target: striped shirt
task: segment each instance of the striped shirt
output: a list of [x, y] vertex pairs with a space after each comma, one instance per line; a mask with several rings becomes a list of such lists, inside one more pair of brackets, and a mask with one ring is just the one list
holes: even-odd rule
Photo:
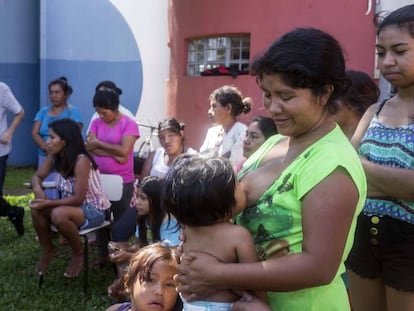
[[[385, 104], [385, 100], [378, 108], [360, 144], [359, 150], [359, 154], [374, 163], [390, 167], [410, 169], [414, 169], [414, 124], [411, 124], [398, 127], [392, 127], [379, 123], [378, 116], [380, 111]], [[367, 197], [363, 211], [365, 215], [371, 216], [373, 215], [384, 216], [386, 215], [399, 220], [414, 224], [414, 202], [391, 197], [371, 198]]]

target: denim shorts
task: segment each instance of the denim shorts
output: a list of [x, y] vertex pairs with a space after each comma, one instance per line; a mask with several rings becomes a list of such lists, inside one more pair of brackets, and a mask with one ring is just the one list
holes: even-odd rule
[[105, 211], [103, 210], [99, 210], [95, 207], [89, 204], [84, 204], [80, 206], [82, 210], [85, 218], [85, 221], [80, 228], [80, 230], [96, 227], [100, 225], [104, 222], [105, 218]]
[[414, 292], [414, 225], [386, 216], [379, 217], [375, 215], [369, 216], [361, 214], [358, 218], [354, 244], [349, 256], [345, 263], [347, 268], [363, 278], [373, 279], [378, 278], [382, 279], [385, 285], [401, 291], [410, 292]]

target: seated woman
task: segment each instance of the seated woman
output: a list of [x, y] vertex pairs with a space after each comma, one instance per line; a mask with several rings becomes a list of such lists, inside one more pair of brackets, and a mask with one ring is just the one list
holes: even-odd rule
[[[120, 175], [123, 180], [123, 191], [121, 200], [112, 202], [111, 209], [114, 221], [116, 224], [125, 212], [132, 212], [132, 217], [126, 218], [130, 231], [122, 229], [124, 227], [117, 227], [121, 231], [116, 231], [113, 226], [111, 230], [112, 235], [117, 235], [120, 241], [127, 242], [129, 238], [134, 233], [135, 219], [135, 209], [130, 208], [130, 204], [133, 192], [133, 184], [135, 179], [133, 167], [133, 150], [134, 144], [139, 135], [138, 127], [135, 121], [134, 121], [119, 111], [119, 95], [117, 89], [106, 88], [96, 92], [93, 99], [93, 104], [100, 117], [92, 122], [87, 138], [86, 146], [88, 151], [92, 154], [99, 168], [102, 173]], [[106, 236], [101, 233], [97, 233], [98, 251], [99, 256], [98, 265], [104, 264], [107, 260], [107, 243]]]
[[[45, 160], [32, 177], [31, 183], [35, 198], [30, 204], [33, 223], [41, 248], [41, 255], [36, 270], [39, 275], [43, 275], [56, 251], [52, 241], [52, 233], [50, 229], [51, 223], [55, 226], [60, 234], [66, 239], [72, 250], [72, 258], [64, 274], [67, 277], [77, 277], [81, 270], [83, 261], [83, 250], [80, 238], [78, 234], [79, 230], [98, 226], [103, 223], [105, 216], [105, 211], [110, 207], [110, 203], [103, 192], [100, 181], [98, 168], [92, 156], [86, 151], [83, 139], [78, 124], [70, 119], [60, 119], [49, 124], [49, 138], [47, 142], [47, 149], [48, 153]], [[48, 199], [42, 187], [42, 182], [54, 168], [60, 174], [57, 181], [57, 189], [62, 196], [58, 199]]]
[[163, 178], [169, 169], [174, 159], [179, 155], [183, 153], [189, 153], [193, 154], [197, 152], [193, 149], [185, 146], [184, 131], [184, 124], [180, 123], [174, 118], [167, 118], [158, 124], [158, 135], [161, 147], [150, 153], [143, 166], [141, 174], [142, 178], [149, 175]]

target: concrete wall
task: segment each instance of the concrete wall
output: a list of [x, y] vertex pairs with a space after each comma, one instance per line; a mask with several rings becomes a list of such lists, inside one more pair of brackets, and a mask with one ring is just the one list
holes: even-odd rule
[[342, 44], [347, 62], [348, 68], [365, 71], [372, 76], [374, 71], [375, 39], [375, 33], [373, 23], [373, 13], [366, 15], [368, 1], [339, 0], [335, 1], [325, 0], [299, 0], [285, 1], [263, 0], [258, 1], [244, 0], [229, 0], [225, 1], [217, 0], [169, 0], [169, 44], [171, 51], [171, 57], [170, 78], [167, 91], [168, 95], [167, 113], [175, 116], [187, 124], [186, 135], [188, 144], [198, 149], [201, 144], [207, 129], [210, 125], [207, 114], [209, 104], [208, 97], [212, 90], [224, 84], [232, 84], [240, 88], [244, 95], [252, 97], [254, 104], [254, 110], [247, 116], [243, 117], [242, 121], [248, 122], [254, 115], [265, 114], [262, 104], [261, 93], [255, 82], [255, 78], [248, 76], [239, 76], [235, 78], [228, 76], [202, 76], [194, 77], [186, 76], [187, 48], [187, 40], [191, 38], [239, 33], [251, 33], [251, 44], [250, 57], [252, 58], [263, 50], [280, 35], [296, 27], [315, 27], [320, 28], [334, 35]]

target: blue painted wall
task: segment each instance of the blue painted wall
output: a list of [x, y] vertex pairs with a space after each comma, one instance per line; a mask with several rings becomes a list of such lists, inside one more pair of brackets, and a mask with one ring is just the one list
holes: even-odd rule
[[41, 107], [49, 104], [48, 95], [48, 85], [50, 81], [65, 75], [74, 91], [69, 99], [70, 103], [80, 108], [84, 122], [84, 135], [94, 110], [92, 104], [95, 86], [102, 80], [113, 80], [123, 91], [120, 102], [136, 114], [142, 94], [143, 79], [141, 58], [137, 43], [130, 27], [118, 10], [110, 1], [104, 0], [38, 1], [16, 0], [0, 0], [0, 39], [2, 43], [0, 50], [0, 79], [9, 85], [26, 112], [26, 116], [16, 132], [8, 164], [15, 166], [35, 165], [37, 161], [36, 149], [31, 137], [31, 130], [35, 114]]
[[92, 104], [95, 87], [101, 80], [113, 80], [123, 91], [120, 102], [136, 114], [142, 93], [142, 68], [141, 59], [137, 43], [130, 27], [122, 15], [110, 1], [102, 0], [94, 0], [48, 1], [42, 0], [40, 13], [41, 29], [40, 92], [41, 106], [48, 105], [48, 85], [50, 81], [65, 75], [74, 91], [69, 100], [71, 104], [80, 107], [84, 122], [84, 134], [94, 110]]

